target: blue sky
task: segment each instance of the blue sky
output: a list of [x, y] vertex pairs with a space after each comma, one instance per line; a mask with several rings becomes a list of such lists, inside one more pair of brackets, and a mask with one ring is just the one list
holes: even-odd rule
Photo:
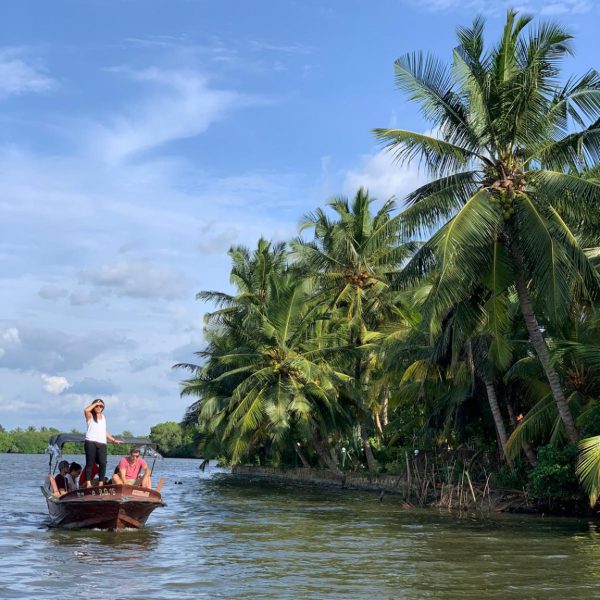
[[[110, 430], [144, 434], [157, 422], [180, 419], [189, 400], [179, 398], [178, 383], [183, 374], [170, 369], [175, 362], [193, 360], [192, 352], [201, 348], [203, 305], [193, 298], [202, 289], [228, 289], [228, 246], [239, 243], [253, 245], [260, 235], [278, 240], [294, 236], [301, 216], [337, 194], [351, 194], [364, 184], [376, 198], [401, 197], [423, 179], [416, 167], [397, 168], [376, 146], [369, 130], [392, 125], [423, 131], [427, 126], [394, 88], [392, 61], [404, 52], [421, 49], [449, 58], [456, 25], [469, 23], [476, 12], [486, 13], [491, 36], [500, 29], [506, 4], [470, 0], [292, 1], [122, 0], [41, 1], [21, 0], [4, 5], [0, 47], [0, 424], [6, 428], [49, 425], [66, 430], [83, 427], [82, 407], [97, 395], [106, 399]], [[559, 18], [576, 36], [576, 57], [568, 61], [566, 72], [580, 73], [598, 66], [600, 3], [594, 0], [528, 1], [516, 5], [543, 17]]]

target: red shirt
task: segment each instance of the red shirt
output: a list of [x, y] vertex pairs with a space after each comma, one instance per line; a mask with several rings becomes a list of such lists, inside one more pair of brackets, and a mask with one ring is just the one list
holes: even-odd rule
[[132, 465], [127, 457], [123, 457], [120, 461], [118, 466], [120, 470], [125, 470], [125, 479], [137, 479], [139, 473], [142, 468], [147, 470], [148, 468], [146, 461], [139, 456]]
[[[99, 473], [99, 469], [96, 463], [92, 463], [92, 469], [91, 474], [92, 480]], [[79, 485], [83, 485], [86, 481], [86, 475], [85, 468], [83, 468], [80, 475], [79, 480]]]

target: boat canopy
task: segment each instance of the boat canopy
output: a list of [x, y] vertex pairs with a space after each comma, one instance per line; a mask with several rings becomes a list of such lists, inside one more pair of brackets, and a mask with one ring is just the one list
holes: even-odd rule
[[[55, 447], [62, 449], [63, 445], [68, 442], [72, 442], [83, 443], [85, 440], [85, 434], [81, 433], [59, 433], [50, 437], [49, 442], [49, 447]], [[119, 438], [126, 444], [141, 446], [145, 446], [154, 449], [158, 448], [159, 445], [146, 438]]]

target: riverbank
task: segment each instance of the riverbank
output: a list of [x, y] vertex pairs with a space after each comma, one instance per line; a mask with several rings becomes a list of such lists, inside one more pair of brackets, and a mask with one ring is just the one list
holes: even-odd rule
[[379, 494], [381, 499], [387, 494], [392, 494], [407, 506], [415, 506], [441, 508], [453, 511], [505, 512], [514, 513], [543, 513], [528, 498], [526, 493], [520, 490], [492, 489], [487, 482], [483, 484], [471, 481], [469, 473], [465, 470], [459, 483], [451, 485], [431, 480], [408, 481], [404, 476], [382, 474], [370, 475], [366, 473], [346, 472], [336, 473], [332, 471], [309, 468], [284, 469], [269, 467], [236, 465], [232, 467], [232, 475], [246, 479], [254, 479], [289, 483], [320, 488], [333, 488], [351, 490], [371, 491]]

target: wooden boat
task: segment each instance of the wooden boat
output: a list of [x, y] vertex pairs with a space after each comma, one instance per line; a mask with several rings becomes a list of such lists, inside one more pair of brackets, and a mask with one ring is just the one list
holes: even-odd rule
[[[150, 515], [156, 508], [165, 506], [159, 490], [130, 485], [113, 485], [95, 486], [71, 491], [61, 496], [54, 496], [48, 483], [41, 487], [47, 502], [51, 525], [69, 529], [80, 529], [95, 528], [115, 530], [127, 528], [142, 528]], [[65, 442], [82, 442], [85, 437], [81, 434], [58, 434], [50, 438], [48, 451], [50, 455], [49, 466], [50, 474], [62, 457], [62, 448]], [[153, 455], [157, 454], [157, 445], [143, 438], [124, 438], [125, 443], [142, 447], [142, 455], [152, 451]]]

